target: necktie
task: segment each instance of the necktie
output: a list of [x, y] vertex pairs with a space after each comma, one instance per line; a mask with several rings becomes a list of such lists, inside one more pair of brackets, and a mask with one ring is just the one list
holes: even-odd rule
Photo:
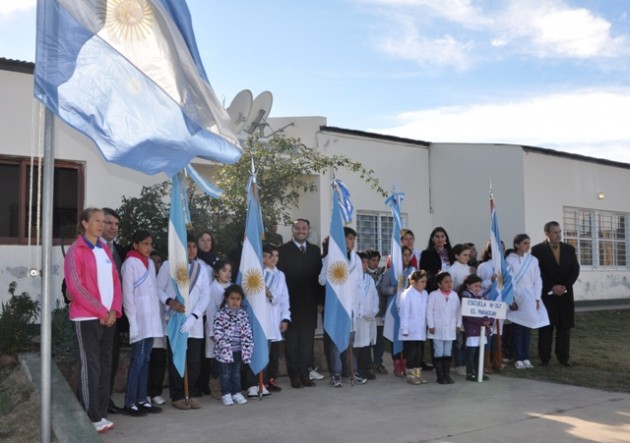
[[306, 252], [305, 251], [305, 247], [304, 245], [300, 245], [299, 248], [302, 253]]

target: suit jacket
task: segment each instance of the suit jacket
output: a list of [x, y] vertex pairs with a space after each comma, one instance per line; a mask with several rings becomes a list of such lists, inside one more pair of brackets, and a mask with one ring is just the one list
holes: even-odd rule
[[[547, 241], [545, 241], [532, 247], [531, 254], [538, 259], [542, 281], [542, 299], [548, 312], [549, 318], [551, 325], [563, 328], [570, 328], [574, 327], [574, 300], [573, 285], [577, 280], [580, 268], [575, 251], [574, 247], [565, 243], [560, 242], [560, 263], [558, 264], [555, 259], [552, 251]], [[558, 296], [548, 294], [553, 286], [558, 284], [564, 285], [568, 291], [564, 295]]]
[[305, 253], [301, 252], [292, 240], [279, 247], [279, 260], [277, 266], [285, 275], [289, 296], [289, 300], [292, 323], [289, 327], [303, 329], [315, 329], [317, 325], [317, 305], [323, 305], [325, 289], [318, 283], [318, 277], [322, 267], [321, 250], [315, 245], [307, 242]]

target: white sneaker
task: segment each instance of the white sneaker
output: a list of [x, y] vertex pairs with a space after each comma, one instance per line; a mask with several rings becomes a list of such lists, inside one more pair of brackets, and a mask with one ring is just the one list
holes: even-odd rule
[[153, 404], [160, 406], [165, 404], [166, 402], [164, 398], [161, 396], [160, 395], [153, 397], [151, 400]]
[[533, 369], [534, 367], [534, 365], [529, 361], [531, 360], [524, 360], [523, 363], [524, 364], [526, 369]]
[[232, 396], [232, 400], [242, 405], [247, 403], [247, 399], [240, 393], [238, 393], [233, 395]]
[[515, 362], [515, 367], [517, 370], [521, 370], [526, 368], [526, 366], [524, 362], [519, 360]]
[[97, 433], [103, 433], [114, 427], [114, 423], [104, 418], [103, 417], [100, 421], [96, 422], [92, 422], [95, 429]]
[[234, 404], [234, 402], [232, 396], [233, 395], [228, 394], [221, 396], [222, 401], [225, 406], [230, 406]]
[[319, 368], [313, 368], [309, 373], [309, 379], [312, 380], [321, 380], [325, 378], [325, 376], [321, 374], [316, 370]]

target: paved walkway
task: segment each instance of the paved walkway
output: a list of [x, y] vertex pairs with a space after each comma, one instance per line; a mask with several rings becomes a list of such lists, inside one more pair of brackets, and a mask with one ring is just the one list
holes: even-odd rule
[[[494, 375], [490, 381], [482, 383], [467, 382], [463, 377], [454, 376], [456, 383], [452, 385], [437, 385], [434, 373], [426, 373], [429, 384], [420, 386], [409, 385], [391, 375], [383, 375], [363, 386], [331, 388], [324, 379], [315, 388], [291, 389], [285, 376], [279, 379], [283, 391], [263, 400], [250, 400], [248, 404], [225, 407], [218, 401], [204, 396], [202, 400], [203, 408], [199, 410], [181, 411], [165, 404], [163, 413], [141, 417], [130, 417], [118, 414], [108, 417], [117, 424], [115, 428], [102, 436], [104, 442], [230, 442], [314, 443], [375, 442], [450, 442], [454, 443], [523, 442], [592, 442], [611, 443], [630, 442], [630, 395]], [[122, 394], [116, 394], [116, 403], [123, 404]]]

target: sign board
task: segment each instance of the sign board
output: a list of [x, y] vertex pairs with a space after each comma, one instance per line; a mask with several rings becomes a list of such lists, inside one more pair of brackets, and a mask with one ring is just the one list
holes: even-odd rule
[[476, 299], [464, 297], [461, 301], [461, 306], [462, 316], [477, 317], [486, 317], [498, 319], [506, 319], [507, 304], [502, 302], [479, 299]]

